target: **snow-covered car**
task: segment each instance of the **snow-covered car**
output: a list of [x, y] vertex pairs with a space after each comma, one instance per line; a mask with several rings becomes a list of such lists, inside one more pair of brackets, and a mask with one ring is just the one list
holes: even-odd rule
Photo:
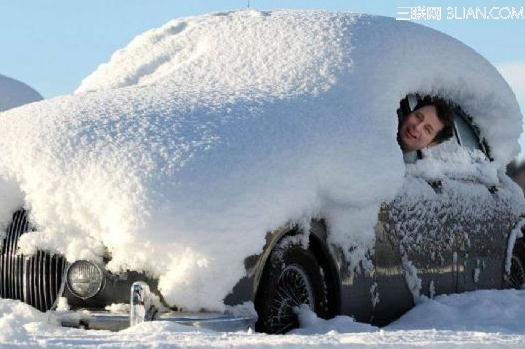
[[25, 104], [41, 100], [42, 96], [35, 90], [29, 86], [22, 82], [0, 74], [0, 112], [9, 109]]
[[[360, 321], [384, 324], [411, 308], [418, 297], [479, 289], [517, 286], [523, 283], [524, 247], [521, 234], [525, 204], [521, 190], [504, 174], [505, 165], [517, 154], [522, 118], [514, 93], [493, 66], [473, 50], [453, 38], [420, 25], [384, 17], [320, 11], [261, 11], [244, 10], [174, 20], [139, 36], [84, 80], [74, 95], [58, 97], [0, 113], [0, 223], [5, 229], [0, 267], [1, 297], [23, 300], [43, 311], [55, 310], [65, 325], [116, 329], [150, 319], [164, 319], [222, 330], [254, 326], [259, 330], [278, 334], [298, 325], [295, 308], [304, 303], [323, 318], [347, 313]], [[421, 159], [406, 165], [396, 138], [400, 105], [409, 105], [417, 95], [438, 95], [456, 106], [453, 139], [422, 151]]]

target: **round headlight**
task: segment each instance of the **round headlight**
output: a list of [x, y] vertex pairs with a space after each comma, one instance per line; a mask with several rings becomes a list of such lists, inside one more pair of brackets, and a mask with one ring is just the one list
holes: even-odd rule
[[85, 299], [95, 296], [102, 288], [104, 280], [104, 275], [101, 269], [95, 264], [91, 262], [83, 260], [75, 261], [68, 269], [67, 274], [67, 283], [68, 287], [72, 293], [80, 298]]

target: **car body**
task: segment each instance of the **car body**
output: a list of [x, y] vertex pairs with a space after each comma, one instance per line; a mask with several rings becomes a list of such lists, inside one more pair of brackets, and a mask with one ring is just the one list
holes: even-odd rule
[[[66, 96], [1, 113], [0, 131], [7, 136], [0, 140], [4, 160], [0, 172], [6, 205], [0, 207], [0, 220], [6, 227], [2, 256], [2, 297], [22, 300], [43, 311], [54, 309], [67, 326], [118, 329], [151, 319], [163, 319], [223, 330], [253, 326], [260, 331], [280, 334], [298, 325], [294, 307], [306, 302], [321, 318], [343, 314], [380, 325], [390, 322], [412, 307], [419, 297], [486, 288], [501, 288], [523, 284], [523, 243], [519, 236], [525, 207], [522, 191], [501, 171], [516, 153], [522, 116], [511, 89], [491, 64], [457, 40], [422, 26], [379, 17], [317, 11], [285, 11], [240, 11], [176, 20], [157, 30], [145, 33], [87, 78], [74, 96]], [[396, 137], [398, 122], [394, 112], [407, 104], [411, 110], [418, 95], [440, 95], [455, 106], [454, 138], [422, 152], [420, 160], [405, 164]]]
[[22, 105], [28, 103], [37, 101], [42, 100], [42, 96], [35, 90], [29, 86], [20, 81], [4, 76], [0, 74], [0, 111], [2, 111]]

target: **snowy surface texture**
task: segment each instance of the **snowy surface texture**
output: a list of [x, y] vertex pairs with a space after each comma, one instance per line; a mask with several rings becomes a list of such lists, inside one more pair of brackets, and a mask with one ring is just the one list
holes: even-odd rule
[[504, 290], [499, 291], [478, 291], [459, 295], [439, 296], [432, 300], [425, 298], [411, 311], [394, 323], [381, 329], [365, 324], [355, 322], [352, 318], [340, 316], [330, 320], [319, 319], [310, 311], [302, 309], [299, 314], [302, 327], [287, 335], [267, 335], [248, 332], [222, 333], [196, 329], [166, 322], [155, 322], [145, 323], [120, 332], [90, 331], [58, 327], [52, 315], [43, 314], [18, 301], [0, 300], [0, 348], [62, 348], [66, 347], [85, 348], [266, 348], [399, 348], [462, 348], [466, 349], [483, 348], [523, 348], [525, 344], [524, 314], [522, 310], [525, 306], [525, 290]]
[[9, 109], [28, 103], [43, 99], [41, 95], [33, 89], [27, 85], [17, 80], [1, 75], [0, 76], [0, 112]]
[[[455, 39], [425, 27], [388, 18], [313, 11], [284, 11], [264, 12], [247, 10], [173, 20], [160, 28], [143, 33], [84, 80], [75, 95], [56, 98], [2, 113], [0, 120], [0, 187], [13, 198], [7, 206], [26, 205], [39, 231], [26, 234], [19, 243], [24, 254], [41, 248], [62, 253], [71, 261], [81, 258], [100, 260], [107, 250], [113, 257], [108, 267], [114, 270], [129, 268], [147, 271], [160, 278], [159, 286], [168, 302], [191, 309], [223, 309], [222, 300], [244, 273], [243, 258], [261, 252], [266, 232], [286, 223], [308, 221], [310, 217], [326, 216], [332, 242], [342, 246], [352, 264], [364, 259], [374, 240], [374, 228], [380, 203], [393, 199], [402, 186], [405, 167], [396, 139], [398, 102], [409, 93], [438, 94], [459, 104], [475, 119], [490, 144], [497, 169], [516, 156], [522, 116], [512, 91], [496, 70], [485, 59]], [[8, 208], [1, 208], [0, 224], [9, 221]]]

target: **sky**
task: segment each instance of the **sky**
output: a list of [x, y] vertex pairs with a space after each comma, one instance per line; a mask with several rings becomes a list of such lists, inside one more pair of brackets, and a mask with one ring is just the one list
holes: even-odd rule
[[[405, 0], [325, 0], [321, 1], [291, 0], [224, 0], [202, 1], [148, 0], [92, 0], [88, 1], [44, 0], [0, 0], [0, 73], [24, 82], [33, 87], [46, 98], [72, 93], [79, 85], [82, 79], [96, 69], [98, 65], [107, 61], [116, 50], [125, 46], [137, 35], [149, 29], [159, 26], [176, 17], [199, 15], [211, 12], [247, 8], [266, 10], [281, 8], [310, 8], [367, 13], [395, 17], [408, 17], [396, 13], [403, 8], [436, 7], [441, 8], [441, 19], [413, 18], [412, 21], [444, 32], [460, 40], [480, 53], [499, 69], [513, 88], [523, 111], [525, 107], [525, 46], [520, 42], [525, 35], [525, 18], [515, 19], [507, 18], [508, 12], [505, 8], [520, 10], [525, 4], [519, 0], [473, 0], [469, 1]], [[493, 17], [486, 19], [464, 18], [469, 8], [492, 11]]]

